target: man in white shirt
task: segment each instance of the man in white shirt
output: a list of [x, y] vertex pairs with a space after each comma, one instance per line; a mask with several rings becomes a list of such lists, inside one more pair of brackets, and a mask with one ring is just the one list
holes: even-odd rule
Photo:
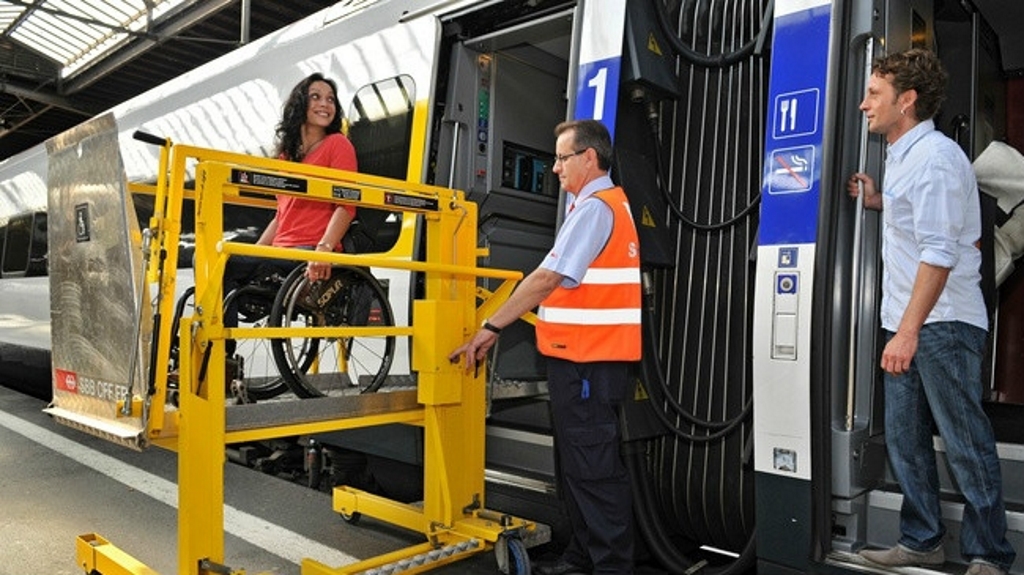
[[937, 467], [932, 438], [933, 422], [946, 446], [949, 466], [965, 500], [961, 537], [961, 555], [971, 563], [966, 575], [1005, 575], [1016, 556], [1006, 537], [1006, 521], [999, 464], [991, 425], [982, 409], [981, 361], [984, 356], [988, 318], [980, 286], [980, 207], [976, 181], [969, 161], [957, 144], [936, 129], [932, 119], [943, 100], [947, 75], [934, 53], [916, 49], [876, 59], [861, 110], [866, 114], [870, 132], [882, 134], [888, 143], [884, 189], [880, 194], [870, 176], [855, 173], [848, 182], [848, 192], [855, 197], [863, 185], [865, 207], [883, 211], [883, 294], [881, 319], [887, 342], [881, 358], [885, 389], [885, 425], [890, 466], [903, 491], [900, 541], [890, 549], [861, 551], [863, 558], [885, 566], [941, 565], [945, 560]]

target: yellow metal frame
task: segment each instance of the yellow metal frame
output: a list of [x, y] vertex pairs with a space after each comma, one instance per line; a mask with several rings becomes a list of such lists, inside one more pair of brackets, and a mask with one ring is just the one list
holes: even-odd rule
[[[154, 392], [134, 400], [144, 410], [147, 442], [178, 451], [179, 520], [178, 529], [179, 574], [198, 575], [224, 563], [223, 502], [225, 447], [228, 443], [395, 423], [421, 426], [424, 434], [423, 506], [408, 505], [345, 486], [334, 489], [333, 508], [340, 513], [371, 516], [424, 535], [427, 542], [347, 566], [328, 566], [307, 558], [302, 565], [303, 575], [342, 575], [402, 561], [408, 573], [420, 572], [490, 549], [504, 536], [531, 535], [537, 524], [484, 509], [485, 374], [469, 374], [447, 360], [448, 353], [472, 335], [489, 310], [509, 296], [521, 272], [477, 268], [477, 207], [459, 191], [302, 164], [166, 143], [161, 153], [160, 174], [167, 174], [153, 186], [133, 186], [134, 192], [155, 194], [155, 210], [149, 226], [154, 233], [148, 278], [159, 285], [160, 302], [157, 310], [163, 318], [172, 318], [183, 199], [195, 199], [195, 315], [183, 318], [180, 326], [160, 325], [156, 365], [167, 365], [171, 329], [181, 333], [178, 410], [166, 406], [167, 374], [158, 369]], [[276, 425], [228, 433], [225, 428], [225, 386], [199, 383], [199, 363], [205, 353], [211, 353], [205, 376], [208, 382], [225, 381], [224, 342], [228, 339], [312, 336], [316, 335], [337, 337], [356, 334], [410, 336], [412, 368], [417, 377], [417, 408], [396, 412], [300, 424]], [[410, 326], [230, 329], [223, 326], [222, 278], [227, 259], [234, 254], [408, 270], [424, 273], [425, 298], [414, 301]], [[223, 242], [223, 203], [271, 203], [274, 193], [404, 212], [406, 244], [417, 219], [424, 225], [426, 261], [410, 261], [409, 252], [372, 255], [335, 254]], [[81, 535], [76, 549], [80, 566], [104, 575], [153, 572], [97, 535]], [[305, 193], [239, 183], [238, 169], [266, 176], [265, 182], [303, 182]], [[476, 293], [479, 276], [505, 280], [495, 293]], [[185, 189], [189, 168], [194, 171], [195, 190]], [[267, 195], [261, 200], [248, 197], [252, 191]], [[476, 298], [485, 300], [478, 310]]]

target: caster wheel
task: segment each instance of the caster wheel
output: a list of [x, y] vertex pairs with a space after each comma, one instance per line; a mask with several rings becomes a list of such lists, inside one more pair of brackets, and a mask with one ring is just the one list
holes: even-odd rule
[[508, 537], [501, 537], [495, 546], [495, 554], [500, 572], [506, 575], [531, 575], [531, 565], [525, 544], [518, 536], [510, 536]]

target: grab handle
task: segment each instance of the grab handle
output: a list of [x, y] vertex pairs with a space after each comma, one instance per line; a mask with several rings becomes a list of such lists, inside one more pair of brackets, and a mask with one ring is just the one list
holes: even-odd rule
[[[851, 272], [849, 343], [847, 399], [844, 427], [847, 432], [853, 429], [855, 413], [856, 368], [857, 355], [858, 310], [862, 293], [861, 277], [862, 259], [862, 242], [864, 215], [864, 194], [863, 183], [859, 183], [860, 189], [856, 201]], [[862, 174], [867, 168], [868, 142], [868, 119], [862, 113], [857, 171]], [[865, 87], [871, 76], [875, 45], [875, 38], [870, 34], [866, 36], [864, 52], [864, 77]]]
[[164, 146], [168, 144], [168, 140], [155, 135], [137, 129], [133, 134], [133, 139], [146, 143], [158, 146]]

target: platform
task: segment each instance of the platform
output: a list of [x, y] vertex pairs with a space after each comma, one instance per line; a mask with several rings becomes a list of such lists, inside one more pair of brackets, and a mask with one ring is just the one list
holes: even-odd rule
[[[176, 454], [156, 447], [138, 453], [55, 423], [41, 411], [45, 402], [0, 386], [0, 540], [4, 541], [0, 573], [70, 575], [82, 572], [75, 564], [74, 541], [77, 535], [97, 531], [163, 575], [176, 574], [176, 540], [177, 518]], [[330, 564], [346, 564], [422, 542], [422, 537], [364, 516], [358, 525], [350, 525], [331, 509], [331, 495], [230, 463], [225, 468], [225, 554], [227, 565], [250, 573], [299, 574], [302, 557], [312, 557]], [[435, 573], [498, 574], [493, 554], [488, 553], [439, 569]]]

